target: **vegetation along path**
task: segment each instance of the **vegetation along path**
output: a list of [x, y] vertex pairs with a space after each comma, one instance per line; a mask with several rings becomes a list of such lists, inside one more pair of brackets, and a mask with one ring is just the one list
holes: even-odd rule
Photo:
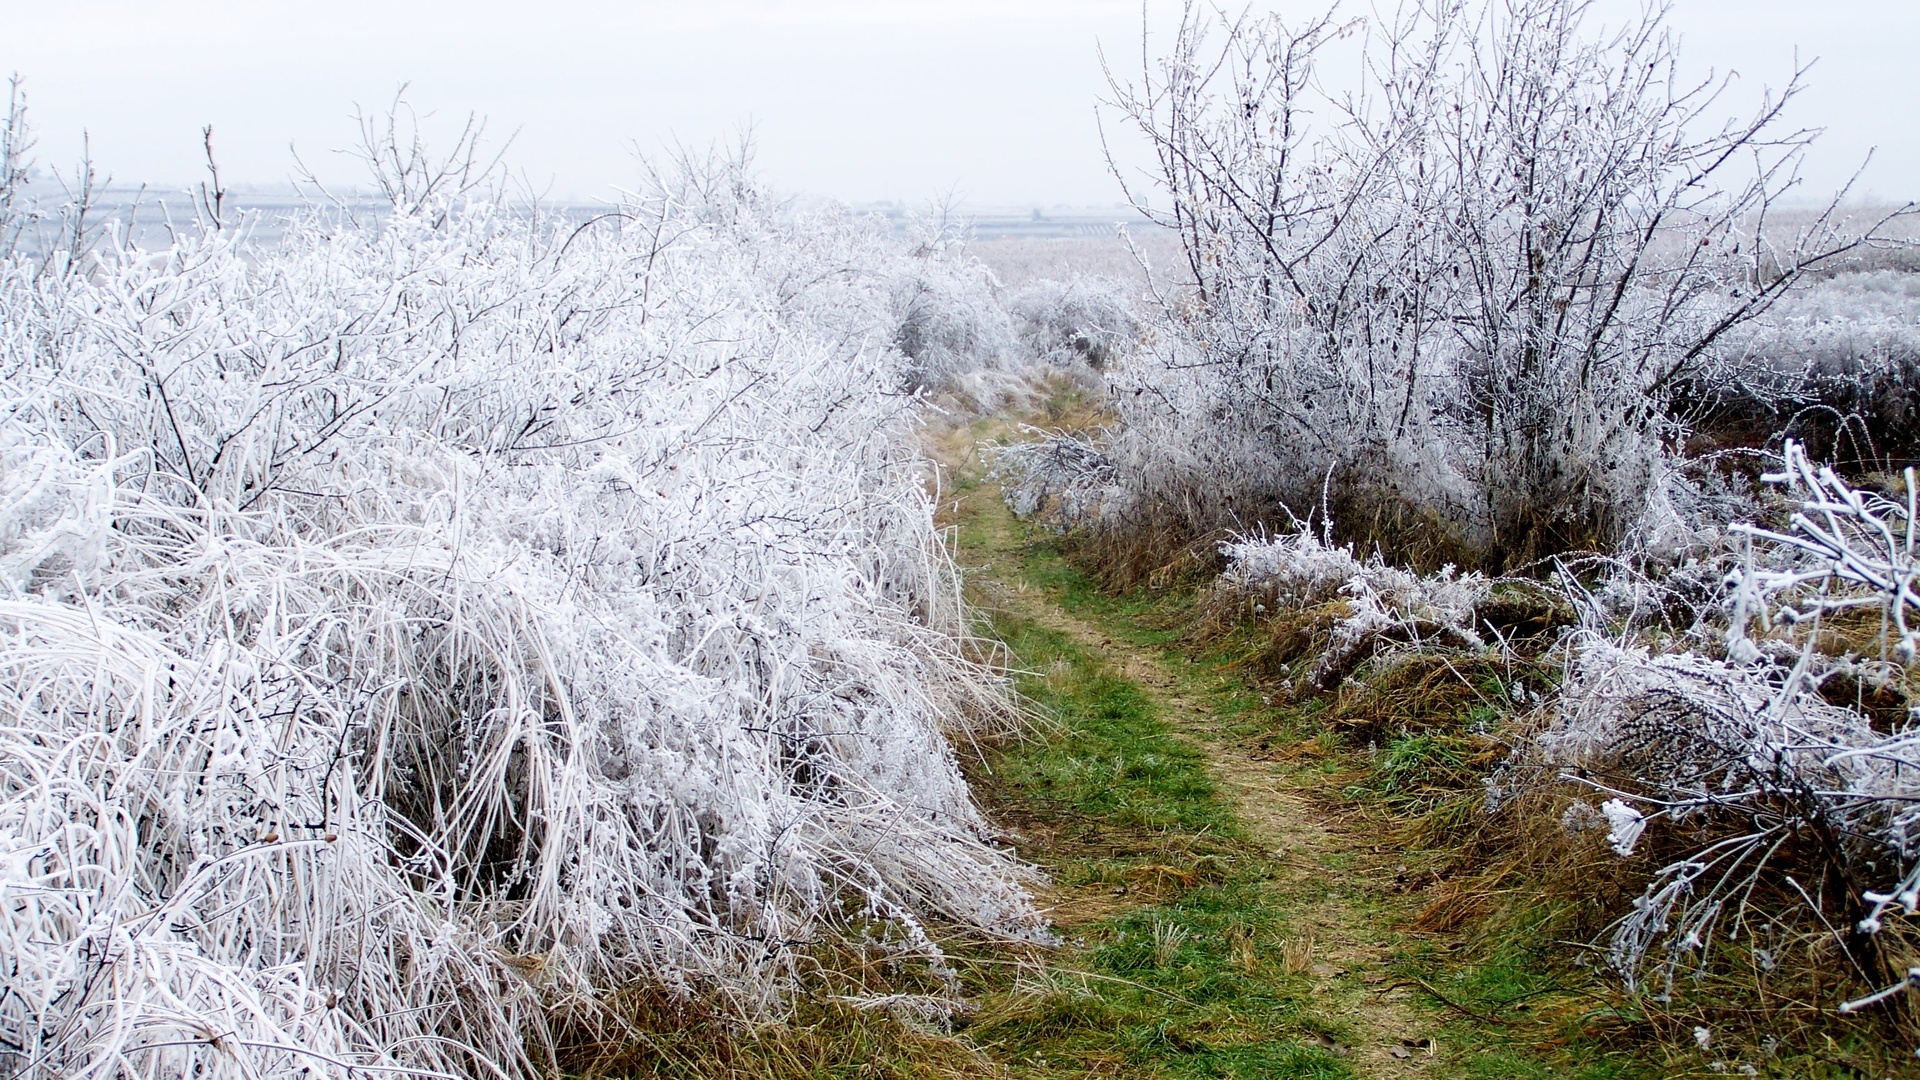
[[1520, 1012], [1561, 992], [1518, 956], [1413, 933], [1419, 864], [1375, 817], [1340, 812], [1324, 795], [1350, 781], [1354, 756], [1304, 730], [1276, 750], [1274, 708], [1225, 661], [1189, 647], [1164, 615], [1166, 598], [1104, 595], [1060, 555], [1048, 537], [1013, 519], [988, 476], [982, 448], [1011, 429], [1004, 421], [984, 421], [934, 438], [948, 484], [943, 507], [976, 603], [1024, 676], [1020, 685], [1042, 716], [1043, 736], [995, 749], [973, 779], [980, 797], [1022, 853], [1050, 875], [1043, 901], [1064, 944], [1008, 969], [982, 967], [967, 1040], [1013, 1076], [1301, 1077], [1671, 1075], [1678, 1062], [1654, 1063], [1630, 1046], [1593, 1035], [1591, 1017], [1570, 1026]]

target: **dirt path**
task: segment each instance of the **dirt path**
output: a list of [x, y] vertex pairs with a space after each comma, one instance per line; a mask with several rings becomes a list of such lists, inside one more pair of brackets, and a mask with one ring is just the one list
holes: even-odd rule
[[1388, 967], [1393, 928], [1404, 902], [1368, 881], [1390, 880], [1396, 869], [1393, 853], [1316, 810], [1293, 769], [1262, 758], [1219, 717], [1200, 675], [1181, 670], [1182, 661], [1155, 648], [1123, 640], [1125, 629], [1070, 611], [1058, 597], [1028, 583], [1024, 568], [1030, 554], [1028, 530], [1010, 515], [993, 484], [984, 482], [978, 447], [993, 429], [980, 427], [947, 433], [934, 447], [953, 485], [948, 510], [956, 521], [965, 520], [967, 542], [960, 553], [976, 603], [1013, 614], [1066, 635], [1146, 693], [1178, 735], [1203, 751], [1214, 779], [1252, 841], [1273, 860], [1272, 899], [1285, 911], [1319, 1002], [1353, 1033], [1352, 1047], [1325, 1044], [1363, 1076], [1399, 1077], [1424, 1075], [1438, 1063], [1437, 1017]]

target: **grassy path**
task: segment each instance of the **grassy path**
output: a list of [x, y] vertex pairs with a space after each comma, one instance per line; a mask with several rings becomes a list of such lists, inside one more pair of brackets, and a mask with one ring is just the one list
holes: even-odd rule
[[[1379, 782], [1393, 756], [1347, 745], [1313, 706], [1274, 706], [1241, 677], [1240, 655], [1199, 652], [1166, 625], [1195, 598], [1176, 594], [1107, 596], [1065, 560], [1048, 538], [1013, 519], [986, 473], [979, 448], [1013, 429], [994, 419], [929, 437], [947, 487], [942, 509], [986, 637], [1004, 646], [1040, 730], [961, 757], [977, 798], [1008, 841], [1049, 879], [1038, 898], [1061, 939], [1055, 947], [1019, 947], [957, 935], [941, 943], [969, 1009], [950, 1024], [920, 1022], [857, 1002], [915, 989], [925, 977], [879, 957], [837, 955], [834, 989], [801, 999], [788, 1021], [746, 1031], [669, 1012], [637, 1016], [635, 1030], [649, 1033], [581, 1075], [736, 1080], [1055, 1080], [1108, 1077], [1196, 1080], [1419, 1078], [1423, 1080], [1615, 1080], [1724, 1074], [1726, 1065], [1648, 1037], [1647, 1022], [1565, 963], [1566, 946], [1527, 931], [1469, 935], [1412, 932], [1440, 857], [1406, 842], [1408, 820], [1382, 801]], [[1850, 1077], [1802, 1070], [1768, 1075]]]
[[1240, 720], [1258, 697], [1171, 649], [1165, 635], [1142, 627], [1126, 602], [1099, 596], [1014, 520], [983, 474], [976, 429], [953, 432], [937, 447], [954, 488], [947, 508], [977, 603], [1032, 676], [1022, 686], [1061, 726], [1043, 745], [1008, 748], [975, 783], [1025, 853], [1052, 873], [1051, 917], [1070, 943], [1025, 985], [989, 997], [973, 1039], [1019, 1074], [1084, 1075], [1391, 1077], [1451, 1073], [1444, 1020], [1401, 961], [1406, 904], [1380, 884], [1403, 872], [1391, 847], [1315, 811], [1299, 768], [1263, 759]]
[[1098, 1077], [1209, 1080], [1420, 1078], [1424, 1080], [1595, 1080], [1752, 1075], [1838, 1080], [1883, 1075], [1844, 1066], [1834, 1054], [1778, 1059], [1756, 1054], [1763, 1071], [1695, 1049], [1690, 1029], [1671, 1030], [1593, 971], [1569, 963], [1582, 944], [1556, 940], [1552, 909], [1523, 895], [1502, 895], [1499, 917], [1447, 932], [1414, 932], [1447, 863], [1409, 813], [1394, 747], [1355, 746], [1328, 721], [1325, 701], [1274, 705], [1243, 677], [1244, 643], [1210, 654], [1165, 628], [1191, 609], [1192, 595], [1104, 595], [1047, 538], [1013, 519], [986, 473], [979, 449], [1014, 429], [1008, 420], [986, 420], [929, 436], [947, 488], [941, 510], [986, 636], [1004, 646], [1041, 729], [963, 757], [975, 795], [1009, 842], [1049, 878], [1039, 897], [1061, 939], [1055, 948], [1023, 948], [959, 936], [941, 942], [969, 1009], [950, 1024], [899, 1019], [855, 1000], [914, 988], [923, 977], [884, 960], [839, 956], [837, 976], [856, 996], [820, 993], [799, 1001], [787, 1022], [743, 1031], [670, 1013], [637, 1020], [646, 1037], [586, 1075], [713, 1080], [1041, 1080]]

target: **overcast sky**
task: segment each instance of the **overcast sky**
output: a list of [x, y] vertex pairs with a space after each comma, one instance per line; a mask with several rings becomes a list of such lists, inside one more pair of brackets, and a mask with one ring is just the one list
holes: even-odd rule
[[[332, 151], [351, 142], [353, 106], [382, 107], [404, 81], [414, 105], [444, 123], [480, 112], [499, 136], [519, 130], [508, 160], [556, 198], [593, 198], [632, 181], [634, 148], [726, 139], [750, 121], [756, 129], [761, 171], [780, 189], [857, 201], [957, 196], [973, 205], [1106, 205], [1118, 199], [1093, 127], [1093, 101], [1103, 88], [1095, 43], [1137, 62], [1141, 11], [1138, 0], [134, 0], [0, 0], [0, 65], [25, 77], [43, 165], [70, 163], [87, 128], [97, 162], [118, 181], [184, 185], [198, 176], [200, 126], [214, 124], [219, 155], [231, 182], [283, 183], [291, 172], [290, 142], [323, 177], [340, 183], [358, 174]], [[1796, 56], [1821, 58], [1794, 121], [1828, 129], [1807, 176], [1812, 186], [1832, 187], [1877, 144], [1865, 190], [1882, 199], [1919, 197], [1920, 2], [1909, 0], [1675, 0], [1673, 20], [1690, 66], [1738, 70], [1744, 92], [1783, 82]], [[1317, 0], [1277, 0], [1279, 10], [1304, 14], [1325, 6]], [[1630, 0], [1599, 0], [1602, 16], [1630, 10]]]

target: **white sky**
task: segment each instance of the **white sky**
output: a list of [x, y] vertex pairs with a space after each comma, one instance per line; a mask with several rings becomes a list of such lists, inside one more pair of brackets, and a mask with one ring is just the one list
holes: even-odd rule
[[[229, 181], [279, 183], [291, 173], [290, 142], [325, 179], [350, 183], [358, 172], [329, 151], [351, 142], [353, 105], [381, 108], [406, 81], [411, 102], [444, 125], [480, 112], [498, 136], [520, 129], [508, 159], [556, 198], [594, 197], [632, 180], [634, 145], [650, 150], [673, 138], [701, 145], [755, 124], [761, 170], [779, 189], [853, 200], [934, 198], [950, 192], [975, 205], [1106, 205], [1118, 199], [1094, 133], [1093, 101], [1103, 88], [1094, 46], [1138, 60], [1139, 0], [313, 0], [0, 0], [0, 68], [25, 76], [43, 165], [65, 166], [77, 156], [81, 128], [90, 130], [95, 160], [118, 181], [183, 185], [199, 177], [199, 127], [209, 122]], [[1919, 197], [1920, 0], [1675, 0], [1674, 21], [1690, 66], [1738, 70], [1744, 92], [1783, 82], [1796, 54], [1821, 57], [1794, 122], [1829, 129], [1807, 174], [1813, 188], [1837, 185], [1873, 145], [1880, 147], [1863, 191], [1884, 199]], [[1320, 0], [1271, 0], [1279, 9], [1304, 15], [1323, 6]], [[1598, 0], [1602, 16], [1628, 10], [1631, 0]]]

